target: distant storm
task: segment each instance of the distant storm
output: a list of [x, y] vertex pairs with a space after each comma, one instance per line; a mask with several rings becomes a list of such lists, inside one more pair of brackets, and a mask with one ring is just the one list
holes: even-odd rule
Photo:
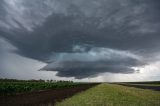
[[[53, 77], [60, 77], [80, 79], [97, 77], [106, 73], [113, 74], [126, 74], [128, 75], [141, 72], [142, 69], [145, 72], [144, 68], [148, 67], [152, 68], [150, 75], [154, 74], [153, 76], [160, 75], [160, 71], [153, 73], [159, 68], [160, 56], [160, 1], [158, 0], [1, 0], [0, 3], [0, 73], [1, 77], [7, 77], [12, 76], [13, 72], [12, 70], [17, 70], [16, 73], [20, 73], [23, 68], [27, 73], [27, 70], [36, 70], [38, 73], [42, 71], [53, 71], [57, 73]], [[150, 78], [150, 80], [159, 80], [156, 78]], [[13, 61], [18, 62], [16, 65]], [[36, 72], [33, 76], [36, 76]], [[33, 62], [33, 64], [29, 62]]]

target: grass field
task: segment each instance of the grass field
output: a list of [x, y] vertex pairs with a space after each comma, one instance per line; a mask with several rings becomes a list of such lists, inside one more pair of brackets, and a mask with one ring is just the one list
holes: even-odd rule
[[122, 85], [107, 84], [103, 83], [105, 84], [101, 84], [86, 91], [73, 96], [73, 97], [66, 99], [62, 102], [57, 103], [56, 106], [160, 106], [160, 92], [156, 91], [140, 89], [131, 87], [121, 86]]

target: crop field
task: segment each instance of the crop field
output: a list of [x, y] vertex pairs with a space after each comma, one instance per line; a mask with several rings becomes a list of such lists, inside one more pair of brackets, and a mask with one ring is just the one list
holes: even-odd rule
[[123, 84], [136, 85], [140, 85], [149, 86], [147, 85], [152, 86], [160, 86], [160, 81], [150, 81], [146, 82], [124, 82]]
[[123, 83], [132, 84], [156, 84], [154, 85], [159, 84], [160, 84], [160, 81], [145, 81], [143, 82], [125, 82]]
[[66, 99], [62, 102], [59, 102], [55, 105], [58, 106], [160, 106], [160, 93], [159, 91], [147, 90], [131, 87], [124, 86], [120, 85], [110, 84], [101, 84], [88, 90], [73, 96], [73, 97]]
[[149, 89], [153, 90], [160, 91], [160, 81], [150, 81], [146, 82], [128, 82], [114, 83], [117, 84], [131, 87], [135, 87], [145, 89]]
[[53, 82], [49, 81], [51, 82], [37, 81], [0, 81], [0, 94], [8, 94], [19, 93], [33, 91], [41, 90], [50, 89], [59, 89], [68, 88], [72, 88], [80, 85], [80, 83], [74, 83], [70, 81], [61, 81]]
[[0, 106], [46, 106], [51, 105], [49, 106], [54, 106], [54, 105], [56, 101], [60, 101], [75, 94], [75, 93], [83, 91], [94, 86], [98, 84], [99, 83], [83, 83], [68, 81], [48, 81], [46, 82], [42, 80], [38, 81], [36, 80], [32, 81], [32, 80], [27, 81], [21, 80], [0, 80]]

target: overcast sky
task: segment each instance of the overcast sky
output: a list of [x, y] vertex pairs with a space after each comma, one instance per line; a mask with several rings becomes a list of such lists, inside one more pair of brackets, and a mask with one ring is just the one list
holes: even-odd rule
[[156, 80], [160, 80], [160, 13], [159, 15], [160, 7], [160, 0], [1, 0], [0, 3], [0, 78], [32, 79], [48, 79], [65, 80], [88, 81], [135, 81]]

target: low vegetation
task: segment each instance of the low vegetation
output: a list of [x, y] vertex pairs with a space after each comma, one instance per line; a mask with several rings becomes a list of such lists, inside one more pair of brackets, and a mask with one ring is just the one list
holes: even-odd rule
[[56, 106], [160, 106], [160, 92], [156, 91], [140, 89], [136, 88], [123, 86], [119, 85], [111, 84], [101, 84], [97, 86], [90, 89], [86, 91], [73, 96], [73, 97], [67, 99], [62, 102], [56, 104]]
[[141, 82], [125, 82], [123, 83], [132, 84], [160, 84], [160, 81], [145, 81]]
[[57, 81], [49, 80], [46, 82], [43, 80], [17, 80], [1, 79], [0, 82], [0, 94], [10, 94], [23, 92], [34, 91], [48, 89], [57, 89], [70, 88], [75, 87], [81, 85], [80, 83], [75, 83], [71, 81]]

